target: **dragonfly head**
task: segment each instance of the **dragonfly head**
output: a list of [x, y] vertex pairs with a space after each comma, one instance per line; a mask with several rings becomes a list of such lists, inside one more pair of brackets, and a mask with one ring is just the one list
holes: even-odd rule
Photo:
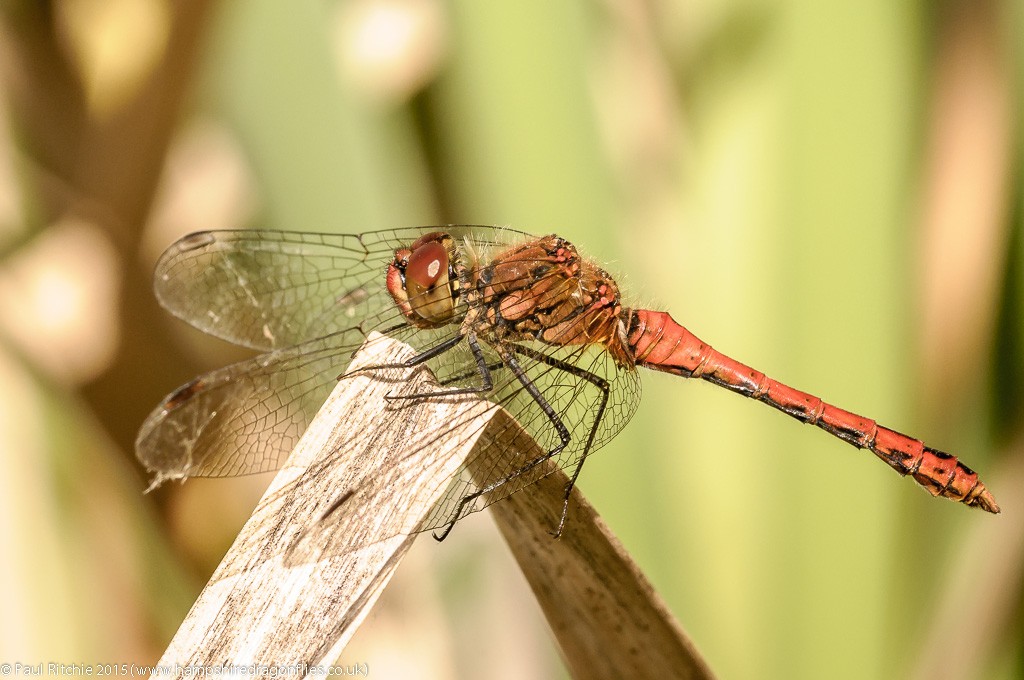
[[409, 247], [396, 250], [394, 258], [387, 271], [387, 288], [400, 310], [416, 327], [433, 328], [449, 323], [453, 318], [458, 297], [458, 280], [453, 267], [454, 242], [449, 235], [441, 232], [433, 232], [419, 238]]

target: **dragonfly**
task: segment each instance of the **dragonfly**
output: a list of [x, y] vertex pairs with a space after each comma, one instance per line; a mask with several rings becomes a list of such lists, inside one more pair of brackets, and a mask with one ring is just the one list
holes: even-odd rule
[[524, 462], [509, 454], [507, 465], [495, 464], [483, 476], [467, 474], [468, 462], [448, 481], [445, 493], [418, 530], [441, 529], [434, 537], [442, 540], [460, 519], [534, 483], [549, 459], [571, 473], [555, 536], [564, 528], [570, 493], [588, 456], [616, 436], [635, 413], [641, 393], [637, 367], [706, 381], [765, 404], [876, 455], [901, 475], [910, 477], [930, 493], [996, 514], [1000, 507], [976, 473], [952, 455], [782, 383], [712, 348], [664, 312], [625, 306], [613, 277], [581, 254], [571, 242], [554, 234], [540, 237], [505, 227], [453, 225], [397, 229], [352, 235], [245, 230], [195, 232], [180, 239], [163, 254], [155, 270], [155, 295], [166, 310], [206, 333], [260, 352], [256, 357], [202, 375], [169, 394], [146, 419], [136, 441], [137, 457], [154, 476], [152, 487], [170, 479], [245, 475], [279, 469], [357, 351], [376, 332], [411, 345], [417, 353], [400, 367], [428, 366], [437, 386], [403, 398], [423, 399], [477, 395], [508, 412], [544, 452]]

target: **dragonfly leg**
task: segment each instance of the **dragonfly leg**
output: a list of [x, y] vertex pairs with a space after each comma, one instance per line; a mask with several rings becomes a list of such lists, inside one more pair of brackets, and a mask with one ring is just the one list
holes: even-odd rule
[[571, 364], [528, 348], [512, 344], [510, 353], [503, 353], [503, 360], [552, 423], [559, 435], [561, 442], [549, 451], [502, 478], [464, 497], [460, 502], [455, 514], [456, 519], [448, 524], [440, 535], [435, 532], [432, 536], [440, 542], [450, 533], [466, 506], [478, 498], [523, 475], [541, 463], [559, 454], [570, 442], [571, 436], [561, 419], [527, 375], [512, 353], [519, 354], [559, 370], [565, 371], [597, 386], [603, 394], [582, 455], [565, 489], [562, 511], [557, 529], [552, 534], [556, 539], [560, 536], [566, 520], [571, 492], [582, 469], [583, 463], [591, 447], [609, 399], [610, 387], [606, 380]]
[[556, 538], [560, 536], [567, 518], [570, 496], [585, 461], [588, 456], [598, 429], [603, 418], [610, 396], [610, 386], [607, 380], [567, 362], [562, 361], [527, 347], [513, 345], [513, 351], [522, 354], [542, 363], [576, 376], [591, 383], [601, 390], [601, 399], [596, 411], [594, 421], [589, 432], [587, 441], [568, 483], [565, 489], [562, 512], [557, 530], [553, 534]]
[[458, 334], [420, 353], [405, 361], [391, 364], [379, 364], [364, 366], [358, 368], [339, 375], [338, 379], [363, 372], [385, 369], [406, 368], [412, 368], [425, 362], [450, 350], [459, 344], [465, 336], [461, 334]]
[[[396, 396], [387, 395], [385, 398], [389, 400], [402, 400], [433, 397], [443, 397], [487, 393], [493, 389], [493, 382], [490, 368], [475, 335], [471, 333], [465, 336], [476, 361], [477, 367], [476, 373], [481, 377], [481, 384], [470, 387], [444, 389], [427, 392], [419, 392], [412, 394], [404, 394]], [[451, 341], [447, 341], [441, 345], [449, 345], [445, 349], [436, 353], [433, 348], [410, 360], [418, 364], [426, 360], [419, 358], [425, 354], [432, 353], [426, 358], [431, 358], [455, 346]], [[463, 336], [457, 336], [460, 341]]]
[[[449, 377], [438, 382], [442, 386], [446, 386], [480, 375], [480, 371], [479, 368], [469, 371]], [[505, 367], [504, 363], [500, 361], [496, 361], [486, 365], [487, 370], [493, 373]]]
[[545, 454], [535, 458], [511, 473], [462, 498], [457, 506], [454, 518], [440, 534], [434, 532], [432, 537], [442, 542], [449, 534], [467, 506], [480, 497], [504, 485], [521, 476], [543, 462], [555, 456], [565, 448], [571, 439], [569, 431], [539, 390], [526, 374], [521, 366], [511, 353], [499, 350], [504, 364], [509, 368], [549, 419], [557, 431], [561, 442]]

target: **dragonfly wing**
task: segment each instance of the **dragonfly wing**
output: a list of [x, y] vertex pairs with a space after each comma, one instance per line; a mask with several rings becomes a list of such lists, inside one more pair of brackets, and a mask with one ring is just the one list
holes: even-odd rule
[[[539, 390], [547, 403], [570, 434], [570, 441], [555, 458], [559, 468], [572, 470], [582, 459], [608, 442], [624, 427], [634, 413], [640, 397], [640, 380], [634, 367], [619, 365], [604, 349], [592, 345], [555, 347], [537, 342], [517, 343], [553, 359], [548, 363], [521, 353], [513, 355], [527, 377]], [[503, 407], [515, 421], [487, 433], [494, 447], [480, 446], [452, 483], [423, 528], [430, 529], [442, 527], [500, 500], [538, 480], [542, 475], [542, 466], [520, 475], [515, 474], [528, 462], [516, 455], [521, 448], [513, 430], [521, 428], [531, 435], [542, 451], [553, 451], [562, 441], [550, 417], [493, 349], [485, 346], [485, 353], [492, 368], [493, 391], [488, 398]], [[509, 480], [464, 506], [462, 500], [484, 488], [505, 479]], [[605, 394], [597, 384], [601, 380], [607, 381], [609, 397], [598, 422], [598, 413]], [[553, 364], [574, 367], [571, 371]]]
[[378, 315], [387, 326], [400, 321], [400, 315], [385, 287], [386, 270], [397, 248], [406, 247], [425, 233], [444, 229], [458, 238], [486, 250], [524, 237], [521, 233], [506, 229], [470, 225], [449, 227], [418, 227], [351, 235], [243, 230], [197, 232], [184, 237], [168, 248], [156, 266], [154, 289], [161, 304], [174, 315], [205, 332], [242, 346], [264, 351], [279, 349], [356, 326], [367, 317]]
[[154, 287], [159, 302], [174, 315], [205, 332], [240, 345], [263, 351], [281, 348], [356, 325], [362, 317], [378, 312], [391, 302], [383, 285], [384, 269], [394, 250], [383, 238], [364, 242], [358, 236], [238, 230], [198, 232], [180, 239], [165, 252], [156, 266]]
[[[328, 336], [264, 354], [205, 374], [184, 385], [166, 397], [146, 419], [136, 440], [136, 456], [155, 476], [154, 483], [179, 478], [236, 476], [277, 470], [281, 467], [303, 433], [370, 334], [361, 328], [352, 328]], [[423, 330], [407, 325], [392, 327], [389, 336], [423, 348], [432, 346], [453, 333], [449, 328]], [[368, 324], [372, 329], [380, 326], [378, 317], [371, 317]]]
[[336, 383], [337, 376], [345, 370], [353, 353], [366, 339], [360, 330], [348, 331], [269, 353], [204, 374], [170, 394], [146, 419], [136, 440], [137, 457], [155, 476], [155, 485], [165, 480], [197, 476], [235, 476], [276, 470], [280, 467]]

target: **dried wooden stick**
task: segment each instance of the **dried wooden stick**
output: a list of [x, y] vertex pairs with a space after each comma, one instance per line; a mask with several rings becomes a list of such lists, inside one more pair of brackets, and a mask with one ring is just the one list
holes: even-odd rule
[[[705, 679], [714, 677], [694, 645], [639, 568], [576, 487], [570, 497], [566, 523], [559, 538], [555, 539], [552, 534], [560, 519], [568, 477], [551, 461], [546, 462], [542, 480], [490, 507], [499, 528], [539, 602], [552, 629], [572, 677], [598, 680], [606, 678], [674, 678]], [[519, 438], [514, 449], [521, 463], [541, 454], [533, 441], [501, 424], [502, 412], [490, 421], [488, 428]], [[472, 457], [470, 471], [486, 471], [491, 464], [484, 455]], [[498, 445], [485, 450], [491, 455], [507, 447]]]
[[[448, 479], [468, 459], [471, 472], [493, 469], [494, 457], [514, 455], [523, 463], [541, 454], [535, 443], [507, 413], [479, 399], [386, 401], [383, 396], [423, 392], [427, 371], [386, 380], [376, 370], [341, 381], [259, 504], [162, 657], [161, 667], [255, 665], [299, 668], [300, 672], [333, 663], [389, 580], [435, 502], [446, 492]], [[498, 523], [541, 604], [574, 678], [655, 677], [711, 678], [709, 670], [639, 570], [576, 490], [570, 500], [569, 519], [559, 540], [549, 535], [560, 517], [567, 478], [551, 462], [548, 477], [494, 506]], [[378, 335], [369, 340], [352, 366], [399, 362], [413, 354], [409, 347]]]
[[[253, 665], [285, 667], [301, 672], [333, 663], [382, 590], [415, 537], [414, 531], [446, 488], [443, 484], [462, 463], [475, 439], [462, 433], [481, 433], [490, 404], [479, 400], [434, 400], [386, 401], [385, 396], [422, 391], [430, 373], [420, 370], [407, 379], [398, 370], [393, 380], [381, 380], [380, 371], [358, 374], [340, 381], [241, 531], [159, 662], [162, 667]], [[401, 362], [412, 355], [412, 348], [379, 336], [370, 338], [352, 366]], [[445, 448], [435, 439], [438, 431], [451, 431], [453, 421], [461, 424], [446, 440], [453, 443]]]

